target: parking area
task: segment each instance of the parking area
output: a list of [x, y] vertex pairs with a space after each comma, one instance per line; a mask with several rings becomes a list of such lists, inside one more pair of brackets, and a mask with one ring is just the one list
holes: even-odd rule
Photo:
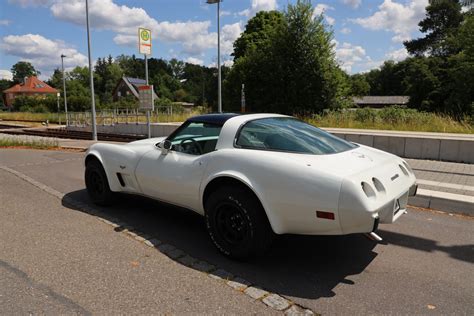
[[[13, 173], [0, 169], [0, 219], [0, 305], [7, 314], [28, 313], [64, 314], [111, 313], [135, 314], [166, 313], [247, 314], [276, 314], [277, 310], [233, 288], [186, 263], [183, 258], [187, 256], [208, 262], [217, 270], [223, 270], [269, 292], [277, 294], [302, 307], [321, 314], [474, 314], [474, 225], [473, 218], [416, 209], [412, 209], [393, 225], [381, 225], [379, 233], [384, 241], [378, 244], [358, 235], [332, 237], [280, 236], [267, 256], [248, 262], [230, 261], [217, 252], [207, 236], [203, 220], [193, 213], [141, 197], [121, 196], [114, 207], [97, 209], [94, 216], [77, 205], [91, 206], [83, 182], [83, 153], [72, 152], [1, 149], [0, 165], [22, 174], [37, 182], [36, 186]], [[148, 247], [123, 232], [130, 229], [144, 239], [155, 239], [183, 251], [175, 260], [158, 247]], [[55, 197], [52, 192], [62, 192], [62, 198]], [[105, 225], [102, 218], [116, 225]]]

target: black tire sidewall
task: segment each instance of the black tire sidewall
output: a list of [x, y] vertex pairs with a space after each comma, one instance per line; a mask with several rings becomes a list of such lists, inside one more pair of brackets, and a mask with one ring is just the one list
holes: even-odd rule
[[[92, 161], [87, 164], [85, 172], [85, 177], [86, 187], [89, 195], [91, 199], [95, 204], [102, 205], [109, 205], [111, 202], [112, 193], [109, 186], [107, 177], [105, 172], [102, 166], [98, 161]], [[90, 178], [93, 173], [95, 173], [99, 175], [104, 184], [103, 192], [100, 194], [91, 189], [89, 184], [90, 182]]]
[[[260, 203], [255, 197], [244, 190], [233, 188], [222, 188], [213, 192], [206, 202], [205, 210], [205, 217], [207, 229], [211, 239], [215, 246], [225, 255], [235, 259], [242, 259], [256, 255], [259, 250], [257, 245], [257, 241], [262, 230], [266, 229], [262, 224], [262, 220], [261, 216], [264, 211]], [[237, 246], [231, 245], [219, 234], [216, 225], [217, 207], [223, 202], [230, 203], [239, 209], [248, 225], [248, 236], [244, 243]]]

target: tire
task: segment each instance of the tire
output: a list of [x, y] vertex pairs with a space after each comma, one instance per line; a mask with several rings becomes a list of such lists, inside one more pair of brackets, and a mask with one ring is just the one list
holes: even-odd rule
[[108, 181], [107, 176], [100, 162], [94, 159], [89, 162], [86, 166], [85, 175], [85, 180], [87, 191], [93, 203], [102, 206], [108, 206], [112, 204], [114, 196], [113, 192], [110, 189]]
[[261, 204], [254, 194], [243, 188], [223, 187], [213, 192], [207, 200], [205, 206], [205, 217], [207, 229], [211, 239], [215, 246], [225, 255], [234, 259], [244, 259], [257, 256], [264, 254], [270, 246], [273, 239], [274, 235], [264, 210]]

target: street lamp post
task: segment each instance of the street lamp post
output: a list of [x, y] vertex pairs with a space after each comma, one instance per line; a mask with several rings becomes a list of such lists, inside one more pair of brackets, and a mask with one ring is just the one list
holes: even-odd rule
[[90, 79], [90, 84], [92, 115], [92, 128], [93, 140], [97, 142], [97, 132], [96, 120], [95, 97], [94, 87], [93, 76], [92, 64], [91, 53], [91, 49], [90, 32], [89, 17], [88, 0], [86, 0], [86, 20], [87, 30], [88, 52], [89, 69]]
[[222, 89], [221, 82], [222, 84], [221, 75], [221, 64], [220, 43], [220, 2], [224, 1], [222, 0], [207, 0], [208, 5], [209, 4], [213, 4], [217, 3], [217, 18], [218, 38], [218, 112], [222, 114]]
[[68, 117], [67, 102], [66, 83], [65, 77], [64, 62], [64, 58], [66, 57], [68, 57], [63, 54], [61, 54], [62, 72], [63, 86], [64, 104], [66, 119], [66, 128], [68, 125]]

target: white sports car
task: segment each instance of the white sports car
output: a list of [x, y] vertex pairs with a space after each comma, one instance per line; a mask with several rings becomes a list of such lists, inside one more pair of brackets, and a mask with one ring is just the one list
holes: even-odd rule
[[113, 203], [115, 192], [138, 194], [186, 208], [205, 216], [206, 225], [212, 241], [221, 252], [231, 257], [240, 258], [259, 254], [269, 246], [274, 234], [336, 235], [375, 232], [379, 223], [393, 223], [405, 212], [409, 195], [416, 195], [416, 179], [410, 166], [401, 158], [373, 148], [348, 142], [292, 117], [274, 114], [210, 114], [190, 118], [168, 137], [147, 139], [123, 145], [100, 143], [90, 146], [85, 159], [85, 179], [87, 190], [93, 202], [102, 205]]

